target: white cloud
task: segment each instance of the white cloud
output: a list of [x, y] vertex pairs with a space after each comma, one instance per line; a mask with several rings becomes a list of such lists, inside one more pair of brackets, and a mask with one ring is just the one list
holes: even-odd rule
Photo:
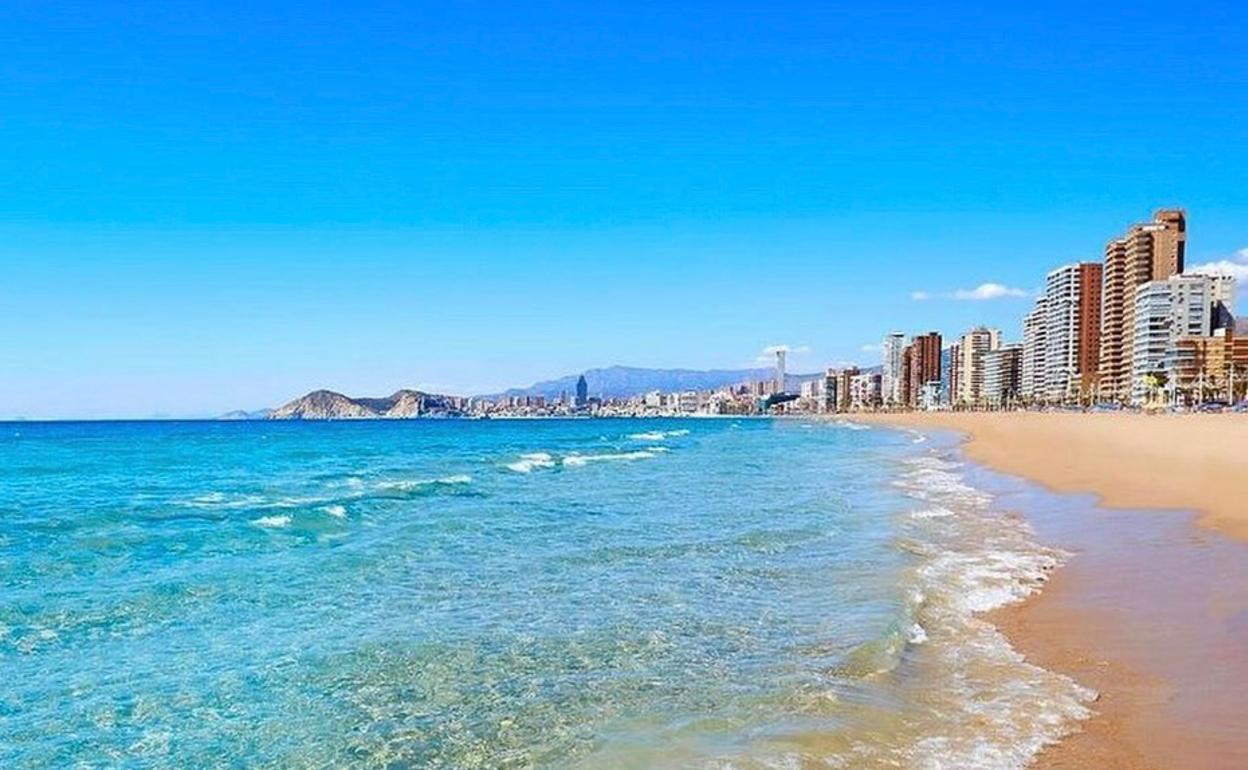
[[760, 365], [771, 365], [775, 363], [776, 359], [776, 353], [783, 351], [789, 356], [798, 356], [807, 354], [811, 352], [811, 348], [807, 345], [802, 345], [792, 346], [785, 344], [767, 345], [758, 356], [756, 356], [754, 363]]
[[883, 345], [879, 343], [873, 344], [865, 344], [861, 346], [860, 351], [867, 353], [878, 353], [883, 351]]
[[806, 345], [792, 346], [784, 344], [766, 346], [763, 350], [761, 355], [768, 356], [773, 356], [779, 352], [784, 352], [797, 355], [804, 354], [811, 352], [810, 347]]
[[912, 291], [910, 295], [911, 299], [917, 301], [924, 301], [937, 298], [960, 301], [982, 301], [1006, 298], [1018, 298], [1030, 296], [1028, 292], [1022, 289], [1010, 287], [1003, 284], [992, 282], [986, 282], [972, 289], [958, 289], [951, 292], [936, 294], [925, 291]]
[[1025, 297], [1029, 295], [1025, 290], [1009, 287], [1002, 284], [988, 282], [970, 290], [960, 289], [952, 293], [952, 299], [959, 300], [980, 301], [1007, 298]]
[[1247, 288], [1243, 285], [1248, 283], [1248, 248], [1238, 250], [1233, 256], [1233, 259], [1224, 259], [1189, 267], [1184, 271], [1188, 274], [1227, 275], [1233, 277], [1241, 284], [1240, 289]]

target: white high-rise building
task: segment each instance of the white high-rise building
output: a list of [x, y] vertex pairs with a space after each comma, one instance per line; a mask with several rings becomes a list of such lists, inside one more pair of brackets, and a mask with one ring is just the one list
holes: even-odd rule
[[906, 345], [904, 333], [894, 332], [884, 338], [882, 348], [882, 371], [881, 376], [883, 401], [889, 406], [898, 406], [902, 404], [905, 385], [903, 381], [903, 356]]
[[1078, 323], [1080, 306], [1078, 265], [1066, 265], [1049, 273], [1046, 278], [1046, 316], [1045, 328], [1046, 338], [1045, 375], [1042, 387], [1042, 395], [1046, 400], [1060, 402], [1077, 393], [1078, 385]]
[[[1178, 337], [1209, 336], [1213, 326], [1215, 279], [1201, 275], [1178, 275], [1167, 279], [1145, 283], [1136, 288], [1134, 300], [1133, 335], [1131, 381], [1131, 401], [1137, 404], [1145, 402], [1150, 394], [1150, 377], [1173, 378], [1173, 344]], [[1219, 291], [1225, 287], [1219, 283]]]
[[785, 391], [786, 362], [786, 351], [783, 349], [778, 349], [775, 353], [776, 357], [775, 378], [774, 393], [781, 393]]
[[1046, 359], [1047, 351], [1047, 298], [1042, 295], [1036, 299], [1034, 307], [1025, 317], [1023, 323], [1023, 342], [1021, 372], [1020, 395], [1030, 400], [1042, 399], [1047, 375]]

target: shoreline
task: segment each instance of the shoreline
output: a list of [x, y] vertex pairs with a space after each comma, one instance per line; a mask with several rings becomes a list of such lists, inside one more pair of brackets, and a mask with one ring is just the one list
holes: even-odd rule
[[979, 468], [990, 488], [1004, 478], [1036, 483], [1049, 504], [1035, 505], [1036, 493], [1003, 488], [1003, 505], [1021, 507], [1043, 541], [1076, 553], [1037, 594], [986, 616], [1030, 662], [1067, 675], [1100, 693], [1093, 715], [1077, 732], [1042, 751], [1030, 766], [1047, 770], [1094, 768], [1101, 770], [1229, 770], [1248, 766], [1248, 734], [1243, 735], [1237, 694], [1248, 688], [1248, 513], [1235, 507], [1233, 499], [1248, 500], [1248, 474], [1227, 472], [1237, 458], [1248, 457], [1248, 421], [1236, 415], [1185, 416], [953, 413], [845, 415], [858, 422], [928, 432], [952, 432], [960, 436], [960, 454]]

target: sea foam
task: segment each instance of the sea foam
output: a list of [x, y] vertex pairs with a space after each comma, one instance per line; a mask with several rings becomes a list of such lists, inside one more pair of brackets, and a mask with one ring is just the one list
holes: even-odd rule
[[292, 521], [292, 517], [288, 515], [275, 515], [271, 516], [266, 516], [255, 519], [250, 522], [258, 527], [271, 529], [288, 527]]
[[921, 643], [938, 664], [930, 669], [933, 680], [924, 682], [925, 697], [931, 700], [930, 718], [916, 722], [921, 731], [898, 759], [907, 766], [927, 768], [982, 768], [986, 770], [1020, 770], [1043, 748], [1073, 731], [1077, 722], [1090, 716], [1088, 705], [1097, 695], [1070, 678], [1028, 663], [982, 614], [1022, 600], [1040, 590], [1050, 575], [1070, 554], [1040, 545], [1024, 519], [995, 510], [993, 497], [967, 483], [961, 464], [931, 452], [903, 462], [904, 470], [896, 485], [924, 506], [907, 516], [905, 550], [918, 558], [905, 591], [912, 623], [910, 643]]

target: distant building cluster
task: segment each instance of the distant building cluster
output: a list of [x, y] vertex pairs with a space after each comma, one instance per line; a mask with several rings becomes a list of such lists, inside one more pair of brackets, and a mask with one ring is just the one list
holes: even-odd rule
[[1068, 264], [1047, 273], [1042, 291], [1022, 321], [1021, 340], [1007, 343], [998, 329], [974, 327], [963, 334], [946, 349], [947, 371], [941, 372], [940, 336], [934, 332], [910, 338], [894, 332], [883, 339], [883, 407], [906, 409], [994, 409], [1027, 406], [1114, 406], [1189, 405], [1242, 399], [1248, 382], [1248, 324], [1234, 318], [1235, 280], [1226, 275], [1185, 274], [1186, 220], [1183, 210], [1167, 209], [1108, 242], [1103, 261]]
[[518, 395], [470, 399], [466, 411], [467, 416], [501, 418], [579, 416], [612, 417], [751, 415], [767, 412], [768, 400], [784, 392], [776, 387], [777, 378], [745, 383], [712, 390], [692, 390], [665, 392], [656, 390], [629, 397], [590, 396], [587, 387], [579, 387], [572, 398], [566, 392], [553, 400], [539, 395]]

